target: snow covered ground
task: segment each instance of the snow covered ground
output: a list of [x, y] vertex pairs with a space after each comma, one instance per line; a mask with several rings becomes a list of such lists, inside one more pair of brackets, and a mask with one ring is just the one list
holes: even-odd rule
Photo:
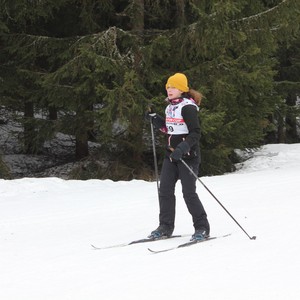
[[[186, 248], [159, 254], [151, 254], [146, 248], [159, 249], [176, 245], [189, 239], [185, 237], [157, 242], [103, 250], [93, 250], [91, 245], [104, 246], [127, 242], [144, 237], [157, 226], [158, 205], [156, 183], [143, 181], [113, 182], [109, 180], [67, 181], [56, 178], [28, 178], [13, 180], [0, 180], [0, 300], [39, 300], [150, 299], [210, 299], [219, 300], [300, 299], [300, 238], [299, 234], [300, 224], [300, 144], [284, 145], [265, 145], [234, 174], [200, 178], [239, 222], [251, 236], [256, 234], [257, 240], [250, 240], [202, 186], [198, 182], [198, 192], [207, 211], [211, 225], [211, 235], [233, 234], [229, 237], [211, 241]], [[177, 214], [175, 234], [193, 234], [192, 220], [184, 204], [179, 183], [177, 189]]]

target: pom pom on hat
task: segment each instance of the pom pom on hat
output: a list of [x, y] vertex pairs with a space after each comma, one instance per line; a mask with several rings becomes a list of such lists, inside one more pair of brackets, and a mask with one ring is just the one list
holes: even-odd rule
[[166, 89], [170, 87], [176, 88], [181, 91], [184, 92], [188, 92], [189, 90], [187, 77], [183, 74], [181, 73], [177, 73], [172, 76], [170, 76], [166, 84]]

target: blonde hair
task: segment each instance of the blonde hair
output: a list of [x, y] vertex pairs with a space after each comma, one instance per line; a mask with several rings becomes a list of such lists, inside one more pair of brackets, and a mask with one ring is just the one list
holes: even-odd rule
[[189, 89], [188, 94], [189, 96], [190, 94], [191, 98], [193, 98], [197, 105], [200, 105], [201, 103], [201, 101], [203, 97], [202, 93], [199, 92], [193, 89]]

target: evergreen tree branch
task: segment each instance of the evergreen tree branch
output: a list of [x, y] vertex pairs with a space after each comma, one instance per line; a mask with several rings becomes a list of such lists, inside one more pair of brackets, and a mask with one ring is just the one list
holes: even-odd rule
[[288, 0], [283, 0], [282, 2], [277, 5], [262, 12], [258, 13], [257, 14], [242, 18], [237, 20], [233, 20], [232, 22], [238, 22], [242, 21], [242, 22], [251, 20], [256, 19], [268, 14], [275, 12], [275, 11], [280, 9], [282, 5], [290, 1]]

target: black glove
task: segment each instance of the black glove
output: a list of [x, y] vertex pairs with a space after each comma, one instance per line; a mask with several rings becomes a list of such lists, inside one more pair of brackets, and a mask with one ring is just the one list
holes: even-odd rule
[[170, 159], [172, 162], [176, 162], [180, 160], [182, 157], [183, 153], [181, 149], [177, 147], [170, 155]]
[[170, 155], [170, 159], [172, 162], [176, 162], [180, 160], [184, 154], [188, 153], [190, 149], [190, 148], [189, 144], [185, 141], [184, 141], [180, 143]]
[[152, 122], [154, 118], [155, 119], [157, 115], [155, 112], [148, 112], [150, 111], [146, 112], [145, 117], [146, 119]]
[[155, 128], [160, 130], [164, 132], [166, 131], [162, 130], [165, 128], [165, 119], [156, 113], [152, 111], [149, 111], [145, 113], [145, 118], [151, 122], [154, 126]]

